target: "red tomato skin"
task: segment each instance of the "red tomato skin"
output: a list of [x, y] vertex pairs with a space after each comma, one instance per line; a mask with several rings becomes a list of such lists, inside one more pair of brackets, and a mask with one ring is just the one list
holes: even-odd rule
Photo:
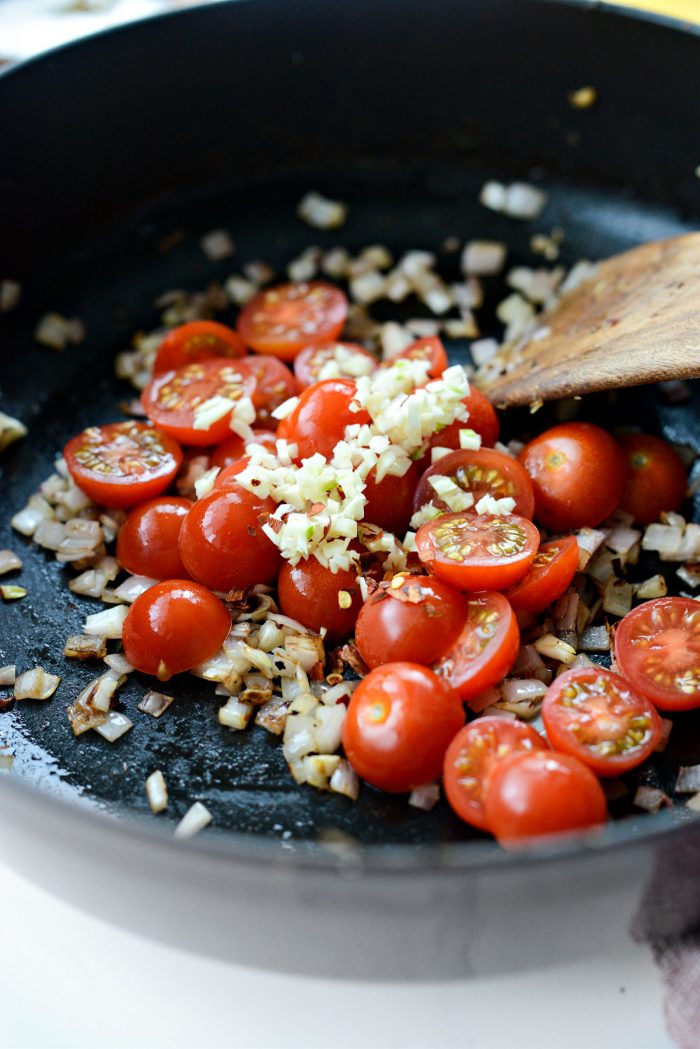
[[403, 793], [435, 779], [441, 771], [444, 753], [451, 739], [464, 723], [464, 712], [458, 695], [451, 687], [425, 667], [412, 663], [400, 662], [387, 664], [370, 672], [360, 683], [351, 698], [343, 729], [343, 746], [346, 756], [358, 775], [374, 786], [392, 793]]
[[129, 572], [135, 575], [144, 575], [157, 580], [187, 578], [187, 572], [179, 555], [178, 540], [183, 519], [194, 503], [187, 499], [176, 497], [160, 497], [146, 502], [132, 510], [120, 527], [117, 538], [116, 551], [117, 560]]
[[136, 599], [131, 606], [124, 621], [122, 638], [124, 653], [131, 664], [144, 673], [155, 675], [162, 681], [168, 680], [172, 675], [186, 671], [212, 657], [219, 649], [231, 629], [231, 617], [223, 604], [204, 587], [190, 580], [172, 580], [156, 584]]
[[256, 424], [259, 428], [266, 427], [274, 431], [278, 421], [272, 416], [272, 412], [285, 401], [297, 395], [301, 391], [298, 382], [288, 367], [279, 358], [265, 354], [252, 354], [239, 360], [236, 365], [242, 373], [254, 381], [255, 385], [251, 396], [256, 412]]
[[[615, 660], [621, 673], [639, 693], [645, 696], [661, 711], [682, 711], [700, 708], [700, 602], [689, 598], [667, 597], [645, 602], [627, 614], [617, 625], [614, 642]], [[654, 660], [650, 673], [641, 664], [645, 656]], [[640, 645], [638, 639], [645, 636], [655, 639], [653, 647], [648, 644]], [[687, 686], [695, 683], [691, 692]], [[683, 678], [683, 685], [675, 683]]]
[[[428, 576], [401, 574], [394, 577], [390, 585], [375, 591], [361, 607], [357, 620], [355, 638], [357, 647], [365, 663], [372, 669], [386, 663], [407, 661], [429, 666], [443, 655], [457, 639], [467, 617], [468, 601], [462, 594], [438, 580]], [[421, 597], [416, 603], [407, 599], [412, 591]]]
[[624, 455], [612, 436], [600, 427], [587, 422], [571, 422], [552, 427], [529, 442], [521, 452], [519, 459], [532, 480], [535, 496], [535, 518], [549, 530], [564, 531], [600, 524], [619, 505], [625, 486], [627, 471]]
[[330, 459], [337, 443], [343, 439], [346, 425], [370, 423], [369, 414], [364, 410], [354, 412], [349, 408], [356, 392], [356, 383], [350, 379], [329, 379], [317, 383], [302, 392], [298, 403], [284, 421], [283, 433], [278, 427], [278, 437], [284, 436], [288, 441], [297, 443], [299, 460], [310, 457], [317, 452]]
[[547, 749], [547, 742], [533, 728], [519, 721], [513, 721], [497, 716], [485, 716], [478, 718], [464, 726], [453, 739], [445, 754], [443, 769], [443, 780], [446, 797], [452, 809], [462, 820], [482, 830], [490, 830], [485, 817], [483, 800], [487, 791], [491, 773], [496, 764], [511, 753]]
[[427, 376], [430, 380], [439, 378], [448, 366], [448, 357], [441, 339], [435, 335], [416, 340], [404, 350], [384, 362], [383, 366], [389, 367], [398, 359], [425, 360], [430, 363], [430, 369]]
[[430, 440], [430, 447], [443, 447], [457, 450], [461, 448], [459, 435], [461, 430], [466, 428], [474, 430], [481, 438], [483, 447], [492, 448], [498, 440], [500, 433], [500, 424], [496, 411], [486, 396], [475, 386], [471, 385], [469, 394], [463, 399], [463, 403], [467, 409], [469, 416], [466, 421], [457, 420], [438, 433], [434, 434]]
[[[503, 679], [515, 661], [520, 647], [520, 634], [515, 614], [504, 596], [496, 592], [483, 592], [469, 596], [467, 618], [462, 632], [446, 654], [433, 665], [433, 670], [440, 676], [446, 678], [466, 703]], [[497, 618], [490, 618], [494, 612]]]
[[409, 527], [413, 511], [413, 504], [415, 489], [421, 474], [420, 466], [415, 462], [403, 476], [388, 474], [378, 484], [375, 480], [376, 470], [371, 470], [366, 480], [365, 495], [367, 501], [364, 512], [364, 520], [400, 537], [404, 536]]
[[312, 281], [278, 285], [263, 291], [245, 304], [238, 318], [238, 330], [246, 344], [257, 352], [276, 356], [284, 360], [292, 361], [305, 346], [337, 340], [347, 319], [348, 305], [346, 296], [335, 286], [323, 281]]
[[247, 456], [235, 461], [223, 468], [214, 481], [213, 489], [225, 488], [240, 473], [248, 467], [250, 460]]
[[165, 336], [159, 347], [153, 367], [153, 376], [176, 369], [190, 363], [212, 358], [239, 358], [245, 355], [246, 349], [244, 342], [234, 330], [218, 322], [207, 320], [200, 320], [186, 323], [170, 330]]
[[[288, 561], [283, 562], [278, 581], [278, 595], [281, 608], [284, 614], [299, 621], [310, 630], [319, 633], [322, 627], [326, 627], [328, 639], [334, 643], [347, 637], [352, 633], [358, 613], [362, 605], [362, 599], [357, 574], [350, 570], [333, 573], [312, 556], [293, 567]], [[348, 609], [341, 608], [339, 604], [339, 594], [342, 590], [351, 596], [352, 602]]]
[[[505, 595], [513, 608], [517, 611], [541, 612], [561, 596], [567, 589], [571, 583], [578, 567], [579, 548], [575, 537], [564, 537], [541, 545], [529, 571], [522, 581], [506, 591]], [[550, 564], [549, 571], [545, 572], [538, 562], [542, 555], [548, 555], [551, 550], [559, 550], [555, 561]]]
[[[475, 505], [484, 494], [493, 494], [496, 498], [510, 497], [515, 499], [514, 513], [532, 520], [535, 504], [533, 486], [527, 473], [519, 463], [509, 455], [490, 449], [473, 451], [459, 449], [444, 456], [423, 472], [417, 487], [414, 500], [414, 510], [418, 511], [423, 505], [432, 501], [439, 508], [446, 508], [444, 503], [439, 499], [429, 482], [429, 478], [436, 475], [450, 476], [462, 490], [473, 492]], [[498, 471], [499, 479], [493, 479], [493, 471]]]
[[484, 801], [484, 811], [487, 824], [500, 843], [507, 848], [523, 846], [551, 836], [597, 828], [605, 822], [607, 815], [605, 796], [599, 782], [589, 768], [573, 756], [549, 751], [538, 750], [511, 754], [496, 764], [492, 771]]
[[[644, 696], [635, 692], [624, 678], [602, 668], [583, 668], [560, 674], [549, 687], [543, 702], [542, 715], [548, 740], [554, 750], [571, 754], [590, 768], [597, 776], [604, 777], [622, 775], [641, 764], [654, 752], [661, 738], [662, 730], [661, 721], [654, 707]], [[630, 753], [598, 755], [581, 737], [588, 727], [586, 721], [582, 722], [575, 717], [575, 697], [567, 701], [567, 692], [572, 692], [576, 687], [594, 684], [597, 679], [605, 683], [610, 691], [614, 691], [618, 697], [614, 711], [601, 710], [602, 727], [600, 735], [607, 739], [606, 724], [616, 725], [625, 716], [637, 715], [647, 719], [648, 727], [643, 744], [630, 746]], [[584, 713], [595, 719], [595, 697], [592, 712], [582, 703]], [[595, 724], [589, 729], [595, 736]], [[574, 731], [577, 724], [580, 732]]]
[[620, 508], [633, 515], [636, 522], [645, 525], [658, 520], [662, 512], [674, 512], [680, 509], [686, 498], [687, 482], [686, 470], [680, 457], [671, 444], [653, 435], [631, 433], [617, 438], [627, 460], [628, 474]]
[[197, 501], [184, 519], [179, 540], [179, 550], [184, 565], [192, 578], [214, 590], [222, 592], [241, 589], [256, 583], [272, 583], [277, 577], [281, 563], [279, 551], [261, 529], [265, 517], [274, 511], [275, 503], [270, 499], [261, 499], [232, 481], [226, 487], [217, 489]]
[[[112, 508], [128, 508], [161, 494], [170, 484], [181, 466], [183, 454], [177, 442], [158, 428], [142, 422], [129, 421], [92, 427], [69, 440], [64, 449], [64, 456], [68, 470], [78, 487], [94, 502]], [[149, 455], [155, 452], [160, 462], [139, 474], [122, 472], [106, 474], [90, 466], [91, 452], [114, 447], [113, 441], [131, 438], [129, 458], [138, 457], [138, 449], [152, 444]], [[112, 463], [114, 469], [122, 470], [118, 463]]]
[[[210, 467], [217, 467], [222, 469], [231, 465], [246, 456], [246, 442], [239, 434], [232, 434], [232, 436], [226, 439], [214, 449], [210, 459]], [[273, 432], [266, 430], [253, 428], [254, 437], [249, 443], [256, 443], [261, 444], [272, 452], [276, 451], [276, 437]]]
[[[319, 381], [318, 374], [328, 358], [339, 346], [367, 359], [373, 366], [371, 370], [376, 370], [377, 364], [375, 357], [360, 344], [345, 342], [331, 342], [327, 344], [320, 344], [306, 347], [294, 358], [294, 375], [300, 387], [305, 388]], [[352, 374], [347, 376], [349, 378], [353, 378]]]
[[[522, 580], [528, 572], [537, 552], [540, 542], [540, 533], [532, 522], [518, 515], [477, 515], [465, 513], [443, 515], [425, 525], [421, 526], [416, 534], [416, 548], [421, 561], [427, 569], [448, 584], [458, 589], [469, 591], [505, 590]], [[444, 540], [447, 530], [464, 529], [475, 529], [477, 535], [487, 536], [493, 531], [509, 527], [516, 529], [522, 537], [522, 547], [513, 554], [500, 556], [486, 554], [482, 558], [479, 551], [467, 553], [460, 559], [451, 557], [445, 553]], [[463, 537], [460, 530], [459, 534], [461, 542]]]

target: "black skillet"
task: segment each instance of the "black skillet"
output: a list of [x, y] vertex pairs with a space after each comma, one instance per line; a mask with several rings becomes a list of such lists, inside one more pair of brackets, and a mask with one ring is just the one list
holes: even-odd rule
[[[534, 231], [565, 230], [561, 261], [603, 257], [643, 241], [695, 229], [700, 218], [698, 30], [601, 6], [530, 0], [425, 4], [418, 0], [244, 0], [199, 8], [119, 29], [31, 61], [0, 77], [0, 274], [23, 282], [22, 306], [1, 321], [0, 408], [25, 420], [31, 434], [0, 458], [0, 547], [11, 546], [22, 555], [27, 599], [0, 607], [0, 664], [40, 665], [63, 676], [51, 704], [22, 703], [0, 715], [0, 737], [17, 751], [7, 809], [49, 793], [105, 810], [135, 824], [133, 834], [157, 835], [143, 792], [145, 777], [157, 766], [167, 774], [171, 804], [158, 826], [170, 826], [196, 798], [205, 802], [215, 821], [199, 848], [323, 867], [328, 837], [343, 832], [357, 860], [380, 872], [397, 861], [425, 872], [446, 863], [465, 872], [494, 862], [506, 880], [529, 866], [468, 831], [442, 803], [429, 815], [365, 787], [357, 804], [292, 784], [277, 743], [260, 729], [237, 735], [219, 728], [211, 687], [187, 677], [173, 685], [179, 700], [158, 723], [135, 709], [149, 681], [134, 674], [120, 700], [136, 727], [114, 747], [90, 733], [75, 741], [63, 710], [95, 671], [61, 658], [64, 637], [77, 631], [94, 602], [69, 595], [59, 565], [12, 533], [7, 520], [50, 471], [53, 457], [69, 437], [87, 425], [120, 418], [117, 404], [133, 392], [113, 378], [113, 358], [136, 330], [156, 327], [155, 297], [168, 288], [201, 289], [258, 256], [279, 270], [309, 243], [357, 248], [379, 241], [396, 253], [418, 246], [439, 252], [444, 273], [456, 272], [456, 259], [441, 248], [447, 236], [505, 239], [512, 264], [537, 265], [528, 245]], [[700, 450], [700, 393], [682, 405], [667, 405], [654, 388], [590, 399], [581, 416], [609, 424], [636, 423]], [[641, 869], [631, 844], [698, 840], [683, 808], [654, 817], [635, 815], [630, 804], [639, 776], [629, 776], [630, 791], [603, 840], [608, 849]], [[538, 222], [520, 223], [490, 213], [478, 204], [479, 187], [490, 178], [534, 180], [549, 192], [548, 209]], [[679, 716], [669, 747], [641, 777], [673, 794], [677, 766], [700, 757], [700, 716]], [[338, 234], [311, 230], [294, 217], [295, 204], [309, 187], [349, 201], [350, 221]], [[88, 334], [84, 344], [57, 355], [34, 344], [31, 331], [47, 309], [83, 318]], [[231, 230], [238, 248], [234, 260], [212, 264], [197, 245], [200, 235], [219, 225]], [[596, 86], [599, 101], [591, 110], [572, 109], [568, 93], [587, 83]], [[547, 860], [549, 873], [582, 859], [586, 847], [557, 849]], [[534, 424], [516, 413], [506, 422], [511, 433], [524, 435]], [[466, 342], [453, 350], [454, 359], [467, 360]], [[488, 293], [494, 303], [504, 290], [493, 282]]]

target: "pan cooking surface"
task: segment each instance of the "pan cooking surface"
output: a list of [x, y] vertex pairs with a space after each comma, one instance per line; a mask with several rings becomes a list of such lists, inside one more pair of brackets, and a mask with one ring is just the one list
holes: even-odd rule
[[[172, 199], [112, 237], [101, 237], [27, 291], [20, 309], [3, 321], [6, 331], [0, 356], [0, 388], [5, 409], [28, 423], [30, 436], [5, 452], [0, 460], [3, 511], [0, 526], [0, 546], [17, 550], [25, 564], [19, 581], [30, 591], [26, 599], [0, 607], [0, 664], [16, 663], [20, 671], [36, 664], [63, 676], [58, 692], [48, 703], [22, 702], [0, 715], [0, 738], [16, 750], [14, 774], [44, 790], [80, 799], [127, 818], [150, 817], [144, 790], [145, 778], [158, 767], [166, 774], [171, 804], [163, 820], [177, 820], [195, 799], [202, 800], [212, 812], [215, 827], [291, 840], [312, 839], [331, 827], [364, 842], [435, 843], [481, 837], [454, 818], [443, 801], [429, 814], [407, 806], [406, 801], [363, 787], [358, 803], [293, 784], [277, 738], [256, 727], [237, 734], [218, 725], [213, 687], [184, 674], [164, 688], [178, 698], [159, 721], [137, 711], [137, 703], [153, 681], [135, 672], [120, 692], [120, 707], [134, 720], [134, 728], [113, 746], [92, 732], [75, 740], [64, 710], [100, 667], [63, 659], [63, 643], [101, 603], [70, 594], [66, 585], [71, 573], [9, 529], [9, 519], [51, 471], [53, 458], [68, 438], [88, 425], [121, 419], [117, 402], [133, 398], [134, 390], [113, 378], [113, 358], [137, 329], [149, 330], [159, 325], [154, 299], [168, 288], [204, 289], [212, 280], [223, 279], [253, 257], [267, 260], [283, 276], [285, 264], [309, 244], [343, 244], [352, 251], [373, 243], [385, 243], [396, 256], [410, 248], [438, 251], [442, 273], [457, 278], [458, 258], [440, 248], [447, 236], [502, 238], [510, 247], [509, 264], [541, 265], [528, 248], [531, 233], [561, 226], [566, 232], [560, 260], [568, 266], [581, 257], [600, 258], [643, 241], [684, 232], [698, 225], [688, 217], [592, 189], [545, 182], [551, 203], [538, 223], [518, 223], [488, 212], [476, 202], [486, 174], [431, 167], [431, 173], [367, 164], [350, 173], [226, 188], [195, 199]], [[591, 399], [583, 405], [582, 417], [608, 424], [632, 423], [698, 447], [699, 394], [683, 406], [665, 406], [652, 388]], [[678, 718], [667, 750], [641, 780], [672, 791], [677, 765], [697, 760], [700, 750], [700, 711]], [[332, 234], [310, 229], [295, 218], [295, 205], [311, 186], [350, 201], [348, 227]], [[35, 321], [48, 309], [83, 318], [88, 333], [85, 342], [58, 355], [32, 342]], [[198, 244], [199, 235], [221, 225], [231, 230], [238, 251], [224, 263], [208, 262]], [[521, 436], [548, 424], [547, 408], [533, 419], [526, 413], [512, 413], [503, 426], [507, 436]], [[491, 281], [482, 317], [487, 335], [486, 319], [504, 292], [502, 283]], [[629, 774], [630, 796], [617, 803], [620, 815], [629, 815], [638, 775]], [[165, 254], [157, 244], [177, 229], [185, 237]], [[640, 579], [659, 568], [649, 562], [638, 567]], [[454, 360], [466, 360], [466, 342], [452, 351]], [[418, 314], [415, 302], [404, 316]], [[233, 321], [234, 310], [218, 319]]]

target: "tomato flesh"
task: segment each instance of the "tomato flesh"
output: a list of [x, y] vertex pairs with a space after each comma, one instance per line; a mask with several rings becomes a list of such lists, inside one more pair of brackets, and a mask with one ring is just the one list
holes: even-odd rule
[[637, 766], [649, 757], [658, 745], [662, 732], [661, 720], [649, 700], [633, 690], [625, 679], [602, 668], [587, 667], [566, 672], [556, 678], [548, 690], [543, 703], [542, 714], [548, 739], [553, 749], [572, 754], [593, 770], [598, 776], [612, 776], [622, 774]]
[[388, 662], [409, 661], [429, 665], [442, 656], [458, 638], [467, 617], [468, 601], [462, 594], [438, 580], [428, 576], [403, 573], [394, 576], [390, 583], [382, 583], [361, 608], [356, 624], [356, 643], [361, 656], [370, 669]]
[[230, 410], [206, 426], [198, 424], [197, 410], [214, 397], [222, 397], [234, 402], [253, 393], [256, 384], [253, 376], [242, 374], [237, 363], [217, 358], [197, 362], [155, 377], [141, 395], [141, 403], [149, 418], [166, 432], [185, 444], [201, 446], [221, 443], [230, 433]]
[[521, 582], [506, 591], [506, 596], [514, 609], [520, 611], [541, 612], [562, 595], [568, 588], [578, 568], [579, 548], [575, 537], [566, 537], [541, 544], [528, 572]]
[[238, 320], [238, 329], [245, 343], [257, 352], [276, 356], [284, 360], [293, 360], [304, 347], [335, 340], [341, 332], [347, 318], [348, 302], [344, 293], [332, 285], [321, 281], [280, 284], [267, 289], [252, 299], [243, 307]]
[[116, 555], [119, 562], [126, 570], [135, 575], [142, 575], [159, 580], [177, 578], [185, 578], [188, 574], [179, 555], [178, 541], [183, 519], [193, 505], [189, 499], [174, 497], [161, 497], [147, 502], [132, 510], [120, 527], [117, 538]]
[[153, 374], [158, 375], [198, 361], [213, 358], [239, 358], [245, 355], [246, 347], [240, 336], [232, 329], [218, 322], [207, 320], [199, 320], [183, 324], [169, 331], [165, 336], [158, 350], [153, 368]]
[[431, 501], [438, 509], [447, 510], [447, 505], [439, 498], [429, 479], [438, 475], [449, 477], [463, 492], [472, 493], [474, 508], [483, 496], [515, 499], [514, 513], [532, 519], [534, 508], [534, 497], [532, 484], [525, 470], [515, 459], [503, 453], [487, 449], [483, 450], [457, 450], [443, 456], [422, 475], [415, 494], [414, 507], [416, 511]]
[[633, 433], [620, 436], [618, 441], [626, 457], [628, 469], [628, 476], [621, 503], [621, 509], [633, 515], [637, 523], [648, 524], [658, 520], [661, 513], [678, 511], [686, 497], [687, 479], [685, 467], [677, 452], [668, 442], [651, 435]]
[[102, 505], [114, 508], [130, 507], [158, 495], [166, 489], [178, 471], [183, 457], [180, 447], [172, 438], [158, 428], [142, 422], [130, 421], [88, 428], [65, 444], [64, 455], [67, 467], [78, 487], [92, 500]]
[[520, 635], [515, 615], [508, 602], [502, 594], [495, 592], [486, 592], [469, 596], [466, 620], [459, 636], [446, 654], [432, 666], [434, 671], [455, 687], [464, 701], [473, 699], [485, 690], [500, 681], [507, 673], [517, 657], [520, 644]]
[[342, 742], [346, 756], [358, 775], [374, 786], [392, 793], [406, 792], [435, 779], [441, 771], [444, 754], [451, 740], [464, 723], [464, 714], [458, 694], [448, 684], [425, 667], [409, 662], [388, 663], [370, 672], [360, 683], [351, 698], [343, 728]]
[[278, 435], [298, 445], [298, 459], [308, 458], [317, 452], [330, 459], [336, 444], [344, 438], [345, 428], [349, 425], [370, 423], [369, 414], [364, 410], [353, 412], [350, 407], [356, 393], [356, 383], [350, 379], [329, 379], [317, 383], [303, 391], [297, 404], [278, 430]]
[[615, 658], [621, 672], [637, 690], [647, 697], [658, 709], [683, 711], [700, 707], [700, 601], [678, 597], [667, 597], [646, 602], [629, 612], [617, 626], [615, 636]]
[[308, 346], [297, 355], [294, 361], [294, 374], [301, 387], [305, 388], [323, 379], [344, 377], [353, 378], [371, 374], [377, 367], [376, 358], [367, 350], [357, 343], [333, 342], [326, 345]]
[[443, 515], [421, 527], [416, 534], [416, 547], [421, 560], [429, 570], [449, 584], [464, 590], [504, 590], [520, 581], [527, 573], [537, 553], [540, 537], [538, 529], [527, 519], [514, 514], [500, 515], [459, 513]]
[[336, 642], [352, 634], [362, 601], [357, 574], [349, 570], [340, 570], [334, 573], [320, 564], [316, 558], [312, 556], [293, 567], [288, 561], [283, 562], [278, 581], [278, 597], [283, 613], [297, 620], [309, 629], [317, 633], [325, 626], [329, 641]]
[[171, 580], [156, 584], [137, 598], [131, 606], [124, 622], [122, 639], [125, 656], [139, 671], [157, 676], [161, 681], [167, 681], [172, 675], [186, 671], [212, 657], [218, 650], [230, 631], [231, 617], [223, 604], [204, 587], [190, 580]]
[[489, 830], [484, 811], [484, 800], [491, 774], [496, 764], [512, 753], [547, 749], [546, 741], [531, 727], [519, 721], [512, 721], [496, 716], [486, 716], [478, 718], [462, 728], [450, 743], [445, 755], [443, 773], [444, 788], [448, 802], [456, 814], [466, 822], [482, 830]]

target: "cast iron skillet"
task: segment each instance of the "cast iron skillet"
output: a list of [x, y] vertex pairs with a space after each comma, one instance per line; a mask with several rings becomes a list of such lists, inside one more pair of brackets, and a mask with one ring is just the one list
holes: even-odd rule
[[[92, 733], [75, 741], [63, 710], [96, 670], [61, 658], [62, 645], [96, 603], [68, 595], [60, 566], [10, 532], [7, 520], [50, 471], [53, 457], [69, 437], [87, 425], [120, 418], [117, 403], [133, 393], [113, 378], [113, 357], [135, 330], [156, 327], [155, 297], [169, 287], [200, 289], [256, 256], [279, 269], [309, 243], [357, 248], [379, 240], [397, 253], [418, 246], [439, 252], [447, 273], [458, 265], [440, 248], [448, 235], [503, 238], [511, 247], [510, 263], [534, 264], [528, 245], [533, 231], [566, 230], [560, 261], [602, 257], [642, 241], [696, 229], [700, 215], [699, 153], [698, 30], [598, 6], [529, 0], [426, 4], [418, 0], [242, 0], [146, 21], [51, 53], [5, 74], [0, 81], [2, 275], [23, 281], [22, 307], [2, 320], [1, 407], [27, 421], [31, 434], [0, 459], [0, 544], [20, 551], [28, 599], [0, 608], [0, 664], [41, 665], [62, 675], [60, 690], [50, 704], [23, 703], [0, 715], [0, 737], [17, 751], [13, 775], [40, 791], [86, 800], [119, 816], [152, 824], [142, 785], [153, 768], [166, 772], [172, 804], [160, 823], [179, 818], [195, 798], [204, 800], [225, 843], [245, 852], [251, 835], [312, 851], [328, 831], [343, 832], [363, 844], [412, 846], [430, 864], [437, 854], [431, 846], [477, 838], [441, 804], [429, 815], [365, 787], [357, 804], [292, 784], [277, 742], [259, 729], [236, 735], [218, 727], [212, 691], [187, 676], [173, 685], [179, 701], [157, 722], [135, 709], [149, 681], [135, 674], [120, 697], [136, 728], [113, 747]], [[588, 401], [581, 415], [600, 422], [635, 423], [700, 448], [698, 390], [686, 405], [667, 407], [653, 388]], [[476, 200], [487, 177], [532, 179], [547, 188], [551, 203], [538, 223], [517, 223], [484, 210]], [[350, 201], [352, 218], [340, 234], [312, 232], [293, 216], [296, 201], [311, 186]], [[672, 792], [676, 767], [700, 756], [700, 716], [680, 717], [669, 747], [643, 778]], [[32, 327], [47, 308], [83, 318], [88, 334], [84, 344], [57, 355], [33, 344]], [[609, 844], [670, 829], [686, 814], [639, 817], [623, 799], [620, 823], [605, 831]], [[232, 231], [238, 250], [232, 263], [209, 263], [197, 245], [200, 234], [223, 224]], [[599, 104], [587, 112], [571, 108], [567, 93], [589, 82], [598, 89]], [[482, 839], [455, 853], [461, 863], [480, 862], [496, 848]], [[506, 425], [523, 436], [533, 421], [515, 413]], [[185, 235], [169, 252], [160, 247], [175, 230]], [[455, 359], [467, 360], [467, 343], [456, 347]], [[504, 292], [495, 282], [488, 290], [493, 302]]]

